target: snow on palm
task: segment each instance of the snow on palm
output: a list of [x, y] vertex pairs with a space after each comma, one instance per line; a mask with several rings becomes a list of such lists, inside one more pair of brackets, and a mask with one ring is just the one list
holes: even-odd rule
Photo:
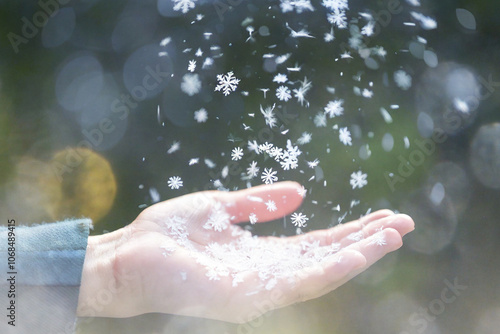
[[215, 89], [215, 91], [222, 91], [225, 96], [229, 95], [232, 91], [235, 91], [241, 79], [237, 79], [232, 71], [230, 71], [225, 75], [221, 74], [217, 75], [218, 84]]
[[230, 216], [225, 210], [221, 203], [219, 202], [215, 204], [207, 221], [202, 227], [206, 229], [211, 229], [219, 232], [223, 230], [227, 229], [230, 224]]
[[277, 210], [277, 208], [276, 203], [272, 200], [268, 200], [265, 204], [267, 208], [268, 211], [273, 212]]

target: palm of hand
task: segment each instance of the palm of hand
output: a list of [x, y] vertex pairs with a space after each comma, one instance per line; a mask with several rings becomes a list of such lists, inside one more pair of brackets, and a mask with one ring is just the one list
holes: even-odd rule
[[[246, 322], [269, 310], [320, 296], [336, 288], [367, 268], [387, 253], [400, 247], [402, 243], [401, 237], [413, 229], [413, 221], [406, 215], [393, 215], [389, 210], [379, 211], [359, 220], [332, 228], [286, 238], [267, 237], [253, 238], [235, 223], [248, 221], [250, 214], [254, 214], [260, 222], [274, 220], [292, 212], [300, 205], [302, 198], [299, 194], [300, 186], [292, 182], [284, 182], [268, 186], [261, 186], [231, 193], [210, 191], [192, 194], [159, 203], [143, 211], [132, 224], [126, 227], [125, 242], [117, 250], [115, 270], [117, 279], [121, 277], [134, 277], [134, 283], [129, 285], [141, 290], [129, 292], [136, 297], [137, 308], [142, 312], [160, 312], [203, 317], [235, 322]], [[267, 201], [273, 201], [276, 205], [276, 211], [268, 211]]]

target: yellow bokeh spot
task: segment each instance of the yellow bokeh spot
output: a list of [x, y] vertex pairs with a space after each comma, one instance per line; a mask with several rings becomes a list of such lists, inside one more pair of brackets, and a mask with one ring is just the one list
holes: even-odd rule
[[55, 182], [59, 183], [62, 195], [61, 199], [57, 202], [52, 211], [53, 219], [58, 220], [75, 217], [87, 217], [92, 219], [94, 223], [98, 221], [106, 215], [110, 210], [112, 206], [116, 195], [117, 187], [115, 177], [109, 162], [103, 157], [90, 149], [82, 148], [68, 148], [63, 150], [56, 152], [50, 163], [55, 177], [48, 179], [48, 182]]

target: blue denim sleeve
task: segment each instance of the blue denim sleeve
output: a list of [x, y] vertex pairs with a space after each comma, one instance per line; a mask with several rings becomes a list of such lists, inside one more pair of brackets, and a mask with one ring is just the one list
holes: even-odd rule
[[[9, 245], [9, 229], [5, 226], [0, 227], [0, 240], [1, 272], [0, 290], [1, 310], [0, 333], [27, 333], [68, 334], [74, 332], [80, 284], [91, 220], [86, 218], [32, 226], [17, 226], [13, 230], [15, 238], [15, 243]], [[14, 241], [11, 234], [10, 242]]]

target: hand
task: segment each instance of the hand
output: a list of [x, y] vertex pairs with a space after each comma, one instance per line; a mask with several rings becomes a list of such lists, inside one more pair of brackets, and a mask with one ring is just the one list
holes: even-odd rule
[[[286, 238], [272, 237], [253, 238], [236, 223], [249, 221], [249, 214], [255, 214], [259, 223], [276, 219], [293, 212], [303, 202], [299, 192], [302, 186], [293, 182], [283, 182], [232, 192], [207, 191], [187, 195], [162, 202], [145, 209], [133, 223], [117, 231], [100, 236], [90, 237], [82, 278], [78, 311], [79, 316], [127, 317], [150, 312], [158, 312], [209, 318], [239, 323], [249, 321], [267, 311], [321, 296], [335, 289], [366, 269], [386, 254], [402, 246], [402, 237], [415, 228], [412, 218], [401, 214], [395, 215], [389, 210], [377, 211], [358, 220], [331, 228]], [[266, 203], [269, 199], [276, 203], [276, 211], [269, 211]]]

